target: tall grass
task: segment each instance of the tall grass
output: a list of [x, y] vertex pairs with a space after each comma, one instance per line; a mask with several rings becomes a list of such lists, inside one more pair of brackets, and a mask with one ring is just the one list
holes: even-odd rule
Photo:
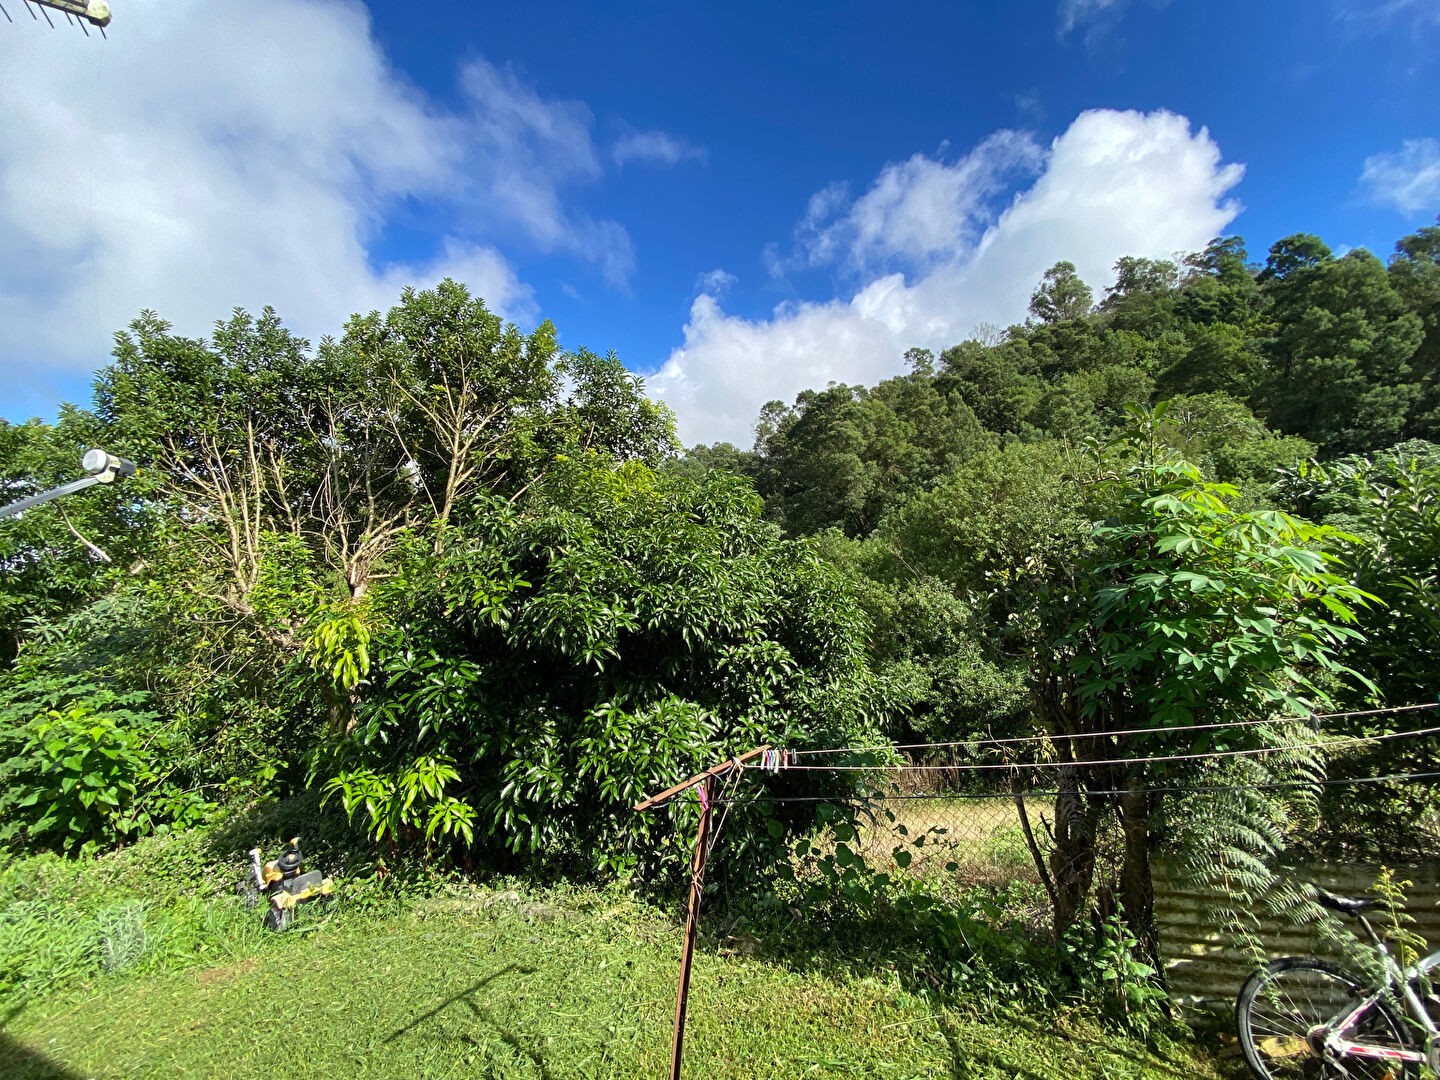
[[322, 919], [358, 919], [379, 907], [394, 910], [404, 874], [378, 875], [369, 851], [357, 843], [344, 822], [318, 812], [312, 801], [304, 799], [239, 816], [213, 826], [149, 837], [130, 847], [96, 857], [69, 859], [50, 854], [0, 856], [0, 1003], [12, 1007], [88, 978], [221, 963], [274, 945], [261, 924], [262, 913], [245, 907], [233, 889], [248, 863], [244, 850], [252, 845], [277, 852], [284, 838], [301, 833], [311, 864], [339, 876], [348, 902], [331, 910], [307, 910], [301, 924]]
[[97, 885], [94, 865], [53, 865], [45, 858], [14, 860], [0, 870], [0, 997], [8, 1006], [38, 998], [57, 988], [95, 976], [147, 971], [199, 962], [206, 963], [254, 950], [261, 931], [257, 918], [238, 903], [202, 893], [191, 895], [160, 892], [149, 897], [122, 890], [111, 893]]

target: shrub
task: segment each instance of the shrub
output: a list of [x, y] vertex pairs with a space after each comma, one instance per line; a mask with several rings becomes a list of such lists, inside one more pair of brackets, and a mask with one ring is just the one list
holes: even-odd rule
[[170, 781], [166, 764], [171, 744], [142, 692], [117, 693], [82, 677], [49, 678], [26, 682], [12, 680], [0, 702], [0, 748], [7, 756], [0, 768], [0, 840], [71, 853], [86, 853], [177, 823], [194, 823], [209, 810], [200, 796]]
[[[759, 500], [744, 482], [717, 472], [700, 481], [590, 460], [560, 464], [521, 511], [497, 499], [471, 505], [460, 526], [407, 550], [396, 572], [367, 599], [365, 634], [340, 626], [311, 633], [310, 662], [348, 710], [344, 734], [317, 759], [316, 769], [330, 794], [381, 838], [450, 841], [460, 850], [528, 860], [549, 859], [608, 874], [680, 869], [688, 863], [688, 843], [671, 834], [665, 815], [636, 815], [633, 803], [727, 756], [767, 742], [792, 746], [874, 739], [887, 688], [870, 673], [863, 653], [866, 624], [840, 578], [809, 542], [786, 541], [760, 517]], [[774, 843], [764, 825], [768, 808], [753, 806], [730, 814], [731, 868]], [[688, 832], [696, 810], [688, 798], [666, 812]], [[352, 642], [355, 664], [342, 656]]]
[[1102, 1014], [1137, 1035], [1147, 1036], [1163, 1014], [1167, 996], [1157, 979], [1157, 969], [1145, 960], [1141, 944], [1118, 911], [1104, 918], [1072, 924], [1060, 939], [1060, 950], [1071, 980], [1071, 994], [1075, 999], [1097, 1006]]

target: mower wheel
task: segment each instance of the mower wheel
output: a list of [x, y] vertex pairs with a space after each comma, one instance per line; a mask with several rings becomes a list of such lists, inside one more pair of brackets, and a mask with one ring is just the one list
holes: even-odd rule
[[265, 921], [265, 927], [270, 930], [278, 932], [285, 931], [291, 924], [293, 917], [293, 909], [276, 907], [271, 905], [266, 912]]
[[252, 879], [247, 876], [237, 881], [235, 885], [235, 894], [241, 898], [247, 909], [254, 909], [260, 898], [260, 891]]

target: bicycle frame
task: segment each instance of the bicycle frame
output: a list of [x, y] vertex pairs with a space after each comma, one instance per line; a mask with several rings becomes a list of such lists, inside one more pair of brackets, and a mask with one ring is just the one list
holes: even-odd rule
[[[1401, 968], [1366, 920], [1361, 917], [1362, 924], [1369, 933], [1384, 965], [1385, 980], [1382, 986], [1355, 1006], [1337, 1015], [1323, 1030], [1323, 1047], [1328, 1055], [1422, 1064], [1429, 1061], [1433, 1049], [1440, 1046], [1440, 1031], [1414, 986], [1416, 980], [1426, 976], [1440, 964], [1440, 949], [1407, 968]], [[1352, 1040], [1346, 1036], [1373, 1006], [1386, 996], [1398, 997], [1405, 1003], [1407, 1016], [1418, 1023], [1424, 1031], [1424, 1049], [1419, 1051], [1372, 1045]]]

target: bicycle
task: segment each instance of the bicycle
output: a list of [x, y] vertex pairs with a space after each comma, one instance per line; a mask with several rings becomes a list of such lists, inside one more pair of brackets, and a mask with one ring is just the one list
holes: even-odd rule
[[1323, 960], [1294, 956], [1271, 962], [1250, 975], [1236, 1001], [1236, 1022], [1242, 1054], [1252, 1073], [1261, 1080], [1289, 1078], [1360, 1078], [1366, 1080], [1419, 1080], [1422, 1065], [1440, 1073], [1440, 1032], [1430, 1010], [1440, 1015], [1440, 1002], [1428, 994], [1429, 973], [1440, 964], [1440, 949], [1404, 969], [1397, 963], [1364, 914], [1382, 901], [1341, 897], [1317, 888], [1316, 899], [1324, 907], [1359, 920], [1382, 964], [1382, 980], [1360, 979]]

